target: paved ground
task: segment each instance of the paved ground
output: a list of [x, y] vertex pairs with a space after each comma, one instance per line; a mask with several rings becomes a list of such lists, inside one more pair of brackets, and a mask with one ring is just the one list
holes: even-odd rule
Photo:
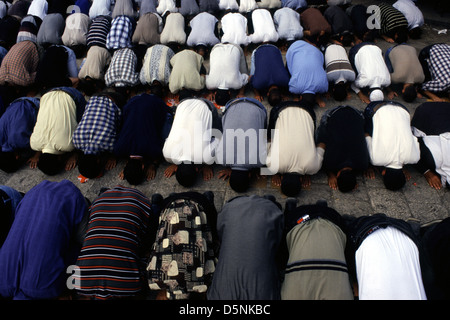
[[[322, 171], [312, 177], [312, 184], [310, 188], [301, 192], [298, 196], [298, 204], [311, 204], [322, 198], [341, 213], [358, 216], [381, 212], [394, 217], [404, 219], [414, 218], [422, 222], [448, 217], [450, 212], [450, 190], [435, 190], [429, 187], [424, 177], [411, 167], [409, 171], [412, 177], [401, 191], [392, 192], [385, 189], [379, 173], [374, 181], [361, 177], [357, 178], [359, 186], [357, 190], [348, 194], [344, 194], [338, 191], [331, 190], [327, 183], [327, 177]], [[127, 182], [119, 179], [118, 176], [124, 165], [123, 161], [119, 162], [116, 168], [108, 172], [101, 178], [80, 183], [77, 178], [79, 173], [77, 169], [51, 177], [45, 176], [41, 171], [25, 167], [13, 174], [0, 173], [0, 184], [8, 185], [22, 192], [26, 192], [45, 179], [56, 181], [67, 179], [77, 185], [85, 196], [91, 200], [95, 199], [102, 187], [111, 187], [117, 184], [128, 186]], [[442, 42], [450, 43], [450, 32], [438, 34], [439, 30], [445, 29], [450, 21], [445, 14], [438, 13], [433, 9], [427, 7], [423, 9], [427, 22], [431, 23], [424, 26], [423, 39], [409, 42], [419, 49], [431, 43]], [[157, 192], [165, 196], [173, 192], [182, 192], [188, 190], [179, 185], [174, 177], [168, 179], [163, 176], [164, 169], [169, 165], [164, 163], [159, 168], [155, 179], [135, 187], [149, 196]], [[211, 190], [215, 193], [215, 205], [219, 211], [225, 202], [238, 194], [229, 187], [228, 183], [218, 179], [216, 174], [222, 167], [214, 166], [215, 177], [210, 181], [205, 182], [200, 179], [192, 190], [201, 192]], [[246, 194], [273, 194], [284, 207], [286, 197], [280, 193], [279, 189], [272, 186], [270, 177], [264, 180], [253, 184]], [[335, 100], [325, 100], [327, 104], [325, 108], [315, 108], [318, 121], [326, 109], [339, 105]], [[366, 106], [354, 95], [345, 103], [362, 110]], [[427, 100], [423, 99], [411, 104], [405, 104], [412, 114], [418, 105]], [[377, 42], [384, 51], [391, 45], [381, 40]], [[370, 3], [366, 0], [354, 0], [353, 3]], [[252, 96], [252, 92], [247, 90], [248, 96]], [[401, 101], [400, 97], [394, 100]], [[269, 106], [265, 100], [264, 105]]]

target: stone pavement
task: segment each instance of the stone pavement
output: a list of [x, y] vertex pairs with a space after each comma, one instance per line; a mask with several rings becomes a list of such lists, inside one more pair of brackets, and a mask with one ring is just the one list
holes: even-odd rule
[[[369, 215], [375, 213], [385, 213], [386, 215], [402, 219], [415, 219], [422, 223], [437, 219], [442, 219], [450, 216], [450, 189], [436, 190], [429, 187], [424, 177], [412, 167], [408, 167], [411, 174], [411, 178], [402, 190], [394, 192], [385, 189], [379, 173], [374, 180], [369, 180], [362, 176], [358, 177], [358, 188], [353, 192], [346, 194], [333, 190], [328, 186], [326, 174], [321, 171], [312, 177], [312, 183], [310, 188], [302, 191], [297, 197], [299, 204], [311, 204], [321, 199], [326, 200], [329, 206], [334, 208], [342, 214], [347, 214], [356, 216]], [[0, 171], [0, 183], [14, 188], [22, 192], [26, 192], [45, 179], [52, 181], [71, 180], [89, 200], [94, 200], [102, 187], [112, 187], [118, 184], [129, 186], [127, 182], [119, 179], [118, 176], [125, 163], [119, 161], [117, 167], [106, 173], [100, 178], [81, 183], [78, 179], [79, 172], [77, 168], [69, 172], [64, 172], [56, 176], [50, 177], [43, 174], [40, 170], [24, 167], [14, 174], [7, 174]], [[446, 22], [450, 22], [445, 15], [441, 15], [429, 6], [425, 12], [427, 23], [424, 27], [423, 39], [410, 41], [418, 50], [431, 43], [442, 42], [450, 43], [450, 34], [442, 33], [438, 35], [438, 31], [444, 29]], [[203, 181], [200, 177], [194, 187], [190, 190], [202, 192], [210, 190], [214, 192], [216, 209], [220, 211], [223, 204], [230, 199], [241, 194], [236, 193], [229, 187], [228, 182], [217, 179], [217, 174], [221, 167], [217, 165], [213, 167], [215, 175], [211, 181]], [[183, 192], [188, 190], [177, 183], [175, 177], [164, 178], [164, 171], [168, 164], [163, 164], [158, 168], [155, 180], [145, 182], [135, 187], [150, 197], [154, 193], [161, 193], [164, 197], [173, 192]], [[270, 176], [259, 181], [255, 181], [246, 194], [255, 194], [260, 195], [273, 194], [284, 207], [286, 199], [279, 189], [272, 186]], [[315, 107], [318, 121], [325, 110], [341, 104], [333, 100], [325, 100], [326, 108]], [[351, 99], [344, 103], [363, 110], [365, 106], [353, 93]], [[426, 101], [422, 99], [410, 104], [405, 104], [411, 112], [411, 117], [418, 105]], [[378, 44], [384, 51], [392, 45], [379, 39]], [[374, 3], [366, 0], [354, 0], [353, 3]], [[249, 96], [254, 96], [249, 88], [246, 93]], [[401, 98], [394, 99], [402, 103]], [[267, 101], [263, 102], [269, 109]], [[250, 51], [247, 58], [250, 62]]]

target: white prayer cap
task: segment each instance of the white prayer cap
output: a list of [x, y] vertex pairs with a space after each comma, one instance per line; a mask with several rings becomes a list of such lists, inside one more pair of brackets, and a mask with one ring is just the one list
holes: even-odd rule
[[381, 89], [375, 89], [370, 93], [370, 97], [369, 98], [371, 102], [376, 101], [383, 101], [384, 99], [384, 95]]

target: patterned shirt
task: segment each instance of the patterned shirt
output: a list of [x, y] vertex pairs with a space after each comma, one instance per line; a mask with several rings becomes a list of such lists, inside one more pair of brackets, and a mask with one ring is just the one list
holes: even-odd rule
[[166, 204], [161, 212], [155, 241], [151, 250], [147, 268], [148, 276], [148, 282], [150, 290], [166, 289], [170, 300], [179, 299], [189, 299], [192, 292], [205, 293], [210, 286], [215, 268], [215, 243], [211, 226], [211, 215], [215, 214], [209, 206], [197, 196], [190, 193], [179, 193], [165, 200]]
[[117, 131], [120, 121], [121, 111], [111, 98], [105, 95], [98, 95], [90, 98], [86, 106], [82, 119], [74, 133], [73, 140], [75, 148], [81, 150], [86, 154], [96, 154], [100, 152], [107, 151], [112, 152], [117, 135]]
[[150, 84], [155, 80], [159, 82], [164, 85], [167, 85], [170, 77], [171, 71], [170, 59], [174, 56], [174, 52], [168, 46], [157, 44], [148, 48], [144, 57], [143, 65], [140, 72], [140, 80], [142, 84]]
[[138, 255], [142, 248], [142, 239], [146, 233], [150, 217], [152, 213], [150, 200], [138, 190], [121, 186], [117, 186], [100, 195], [93, 203], [90, 209], [90, 218], [84, 243], [77, 261], [79, 269], [79, 281], [76, 290], [83, 295], [93, 296], [97, 299], [109, 299], [115, 297], [124, 297], [136, 295], [144, 287], [144, 264], [140, 264], [142, 258]]
[[106, 43], [106, 47], [111, 50], [123, 48], [132, 47], [132, 36], [134, 31], [134, 27], [131, 18], [127, 16], [121, 15], [113, 19], [111, 24], [111, 28], [108, 34]]
[[34, 82], [39, 61], [39, 55], [37, 47], [35, 43], [31, 41], [23, 41], [14, 45], [9, 51], [3, 59], [0, 69], [0, 85], [4, 85], [5, 83], [9, 83], [13, 85], [24, 86], [28, 86]]
[[422, 89], [434, 92], [444, 92], [450, 89], [450, 45], [446, 44], [436, 44], [431, 47], [429, 52], [429, 56], [427, 60], [429, 71], [431, 76], [431, 80], [426, 82], [422, 84]]
[[123, 48], [115, 51], [111, 61], [111, 63], [105, 75], [105, 82], [106, 86], [115, 86], [119, 87], [130, 86], [134, 86], [138, 84], [139, 80], [139, 74], [136, 70], [137, 62], [137, 57], [133, 50], [129, 48]]

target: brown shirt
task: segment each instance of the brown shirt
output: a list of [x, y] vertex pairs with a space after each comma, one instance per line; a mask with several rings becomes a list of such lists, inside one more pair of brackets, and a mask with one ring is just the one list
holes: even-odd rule
[[331, 33], [331, 27], [327, 20], [317, 8], [309, 8], [301, 13], [300, 20], [304, 30], [309, 30], [311, 33], [311, 35], [318, 35], [323, 29], [327, 33]]

